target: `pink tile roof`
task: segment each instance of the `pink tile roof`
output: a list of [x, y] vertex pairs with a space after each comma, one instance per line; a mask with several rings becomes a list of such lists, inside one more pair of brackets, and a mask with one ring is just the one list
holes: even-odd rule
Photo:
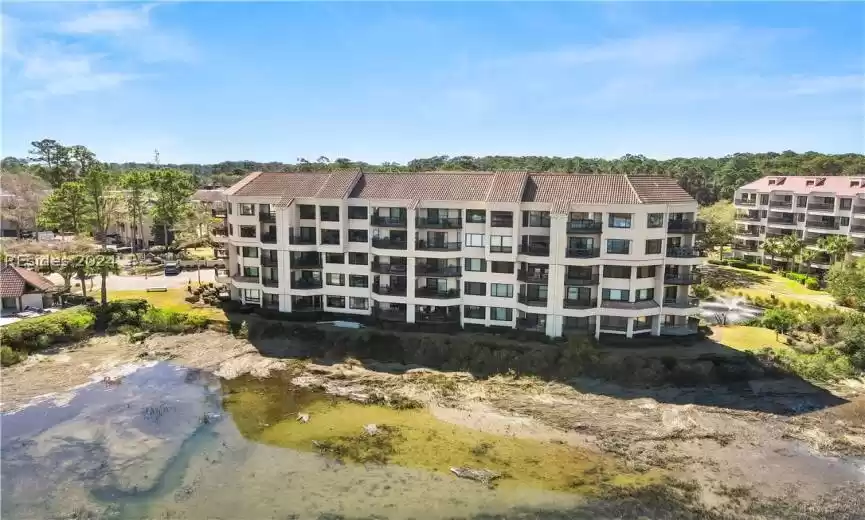
[[[801, 194], [820, 193], [832, 193], [843, 196], [854, 196], [865, 197], [865, 178], [842, 176], [827, 176], [823, 177], [813, 176], [768, 176], [742, 186], [741, 190], [755, 190], [760, 192], [783, 191]], [[858, 182], [858, 186], [853, 184]]]
[[6, 264], [0, 272], [0, 296], [5, 297], [19, 297], [25, 293], [28, 285], [38, 292], [45, 292], [55, 289], [54, 283], [36, 272], [19, 267]]

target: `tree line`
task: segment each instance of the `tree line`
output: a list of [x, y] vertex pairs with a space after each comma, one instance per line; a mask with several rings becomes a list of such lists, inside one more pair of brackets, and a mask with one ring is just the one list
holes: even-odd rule
[[[617, 159], [537, 156], [438, 156], [414, 159], [405, 164], [390, 162], [374, 164], [343, 158], [330, 159], [324, 155], [315, 159], [297, 158], [296, 163], [244, 161], [227, 161], [215, 164], [169, 164], [165, 167], [190, 173], [198, 184], [230, 185], [249, 172], [258, 171], [296, 172], [359, 168], [366, 172], [407, 173], [423, 171], [486, 171], [515, 169], [537, 172], [556, 172], [602, 174], [659, 175], [673, 178], [702, 205], [731, 198], [737, 188], [747, 183], [768, 175], [865, 176], [865, 155], [852, 153], [835, 155], [812, 152], [800, 153], [785, 151], [780, 153], [738, 153], [718, 158], [678, 158], [660, 160], [629, 154]], [[80, 147], [59, 148], [55, 140], [34, 141], [31, 157], [24, 159], [9, 157], [3, 159], [3, 171], [16, 171], [32, 169], [35, 163], [45, 178], [63, 177], [80, 168], [81, 159], [88, 160]], [[105, 166], [113, 172], [152, 168], [154, 164], [132, 163], [110, 163]]]

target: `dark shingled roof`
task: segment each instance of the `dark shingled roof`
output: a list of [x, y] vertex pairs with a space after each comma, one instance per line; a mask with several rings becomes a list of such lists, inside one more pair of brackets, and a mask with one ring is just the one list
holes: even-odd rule
[[27, 286], [29, 286], [37, 291], [46, 292], [54, 289], [55, 285], [50, 280], [35, 272], [19, 267], [6, 264], [0, 272], [0, 296], [5, 297], [19, 297], [26, 292]]

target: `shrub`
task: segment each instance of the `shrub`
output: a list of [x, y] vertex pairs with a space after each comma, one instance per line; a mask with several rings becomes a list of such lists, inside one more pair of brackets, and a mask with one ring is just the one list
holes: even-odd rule
[[14, 350], [8, 346], [4, 345], [0, 349], [0, 365], [5, 367], [13, 365], [18, 363], [27, 358], [26, 354]]
[[141, 324], [143, 328], [150, 332], [160, 332], [181, 333], [190, 332], [203, 329], [206, 325], [208, 320], [205, 316], [195, 313], [189, 313], [164, 309], [154, 308], [150, 308], [142, 315]]
[[[763, 267], [767, 267], [760, 264], [753, 263], [749, 263], [744, 266], [745, 270], [746, 269], [754, 271], [761, 271]], [[770, 271], [771, 273], [771, 268]]]
[[744, 260], [736, 259], [731, 259], [727, 260], [726, 265], [737, 268], [745, 268], [748, 264]]
[[91, 310], [97, 316], [97, 321], [96, 328], [101, 329], [115, 330], [125, 325], [130, 326], [139, 326], [141, 322], [141, 317], [150, 307], [149, 303], [143, 299], [124, 299], [120, 300], [109, 301], [105, 306], [95, 307]]
[[709, 262], [707, 263], [714, 265], [727, 265], [727, 263], [725, 260], [711, 259], [707, 261]]
[[820, 289], [820, 285], [819, 281], [815, 278], [811, 277], [807, 277], [804, 283], [804, 284], [806, 288], [813, 290], [818, 290]]
[[706, 299], [710, 294], [710, 288], [703, 284], [697, 284], [692, 287], [692, 289], [694, 296], [700, 299]]
[[787, 278], [796, 281], [802, 284], [804, 284], [806, 279], [809, 278], [806, 274], [802, 274], [789, 272], [785, 274], [786, 279]]
[[770, 267], [772, 266], [763, 265], [760, 265], [759, 267], [759, 271], [766, 273], [772, 273], [773, 271], [774, 270]]
[[87, 336], [93, 329], [96, 319], [94, 315], [87, 308], [77, 307], [38, 317], [19, 321], [8, 325], [0, 329], [0, 343], [15, 350], [26, 352], [38, 350], [60, 342], [79, 340]]

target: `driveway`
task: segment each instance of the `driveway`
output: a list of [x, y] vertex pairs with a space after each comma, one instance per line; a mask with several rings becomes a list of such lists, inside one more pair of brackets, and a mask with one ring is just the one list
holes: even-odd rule
[[[109, 290], [141, 290], [149, 288], [167, 287], [165, 288], [185, 287], [189, 282], [197, 283], [199, 279], [198, 271], [183, 271], [179, 274], [171, 276], [153, 275], [109, 276], [107, 280], [107, 286]], [[213, 282], [215, 278], [215, 270], [211, 269], [201, 269], [200, 277], [201, 283]], [[53, 274], [48, 277], [56, 284], [62, 286], [63, 281], [61, 276]], [[92, 278], [92, 285], [93, 289], [98, 290], [101, 282], [99, 276]], [[91, 282], [88, 280], [88, 290], [90, 290]], [[73, 284], [77, 281], [73, 278]]]

